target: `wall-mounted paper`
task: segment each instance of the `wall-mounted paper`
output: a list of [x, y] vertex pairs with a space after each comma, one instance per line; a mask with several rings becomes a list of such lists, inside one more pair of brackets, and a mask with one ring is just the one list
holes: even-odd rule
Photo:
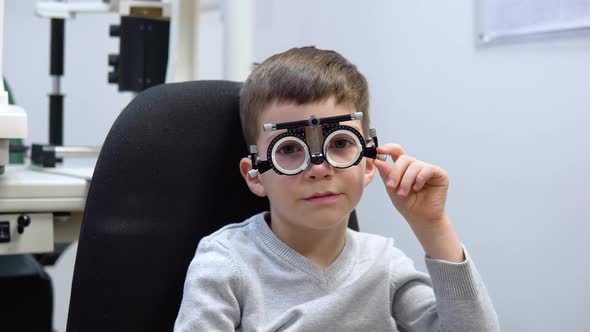
[[479, 0], [478, 8], [479, 24], [479, 40], [485, 43], [505, 37], [520, 36], [539, 33], [561, 31], [577, 29], [590, 28], [590, 0]]

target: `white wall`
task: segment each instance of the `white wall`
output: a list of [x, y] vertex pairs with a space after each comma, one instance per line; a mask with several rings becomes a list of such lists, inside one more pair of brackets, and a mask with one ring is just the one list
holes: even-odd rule
[[[587, 80], [590, 76], [590, 34], [479, 48], [474, 45], [474, 7], [470, 1], [363, 1], [257, 0], [254, 50], [258, 61], [293, 46], [314, 45], [337, 50], [357, 65], [370, 81], [373, 125], [377, 128], [380, 142], [398, 142], [416, 157], [443, 166], [451, 175], [448, 209], [461, 240], [465, 243], [484, 278], [500, 316], [503, 331], [590, 331], [590, 317], [586, 314], [590, 303], [590, 265], [585, 253], [586, 236], [590, 231], [590, 176], [587, 165], [590, 160], [590, 97]], [[106, 84], [106, 57], [117, 50], [117, 39], [108, 38], [108, 24], [117, 22], [116, 15], [83, 15], [66, 24], [66, 71], [63, 86], [66, 96], [66, 144], [100, 144], [117, 114], [130, 99], [130, 95], [117, 93], [115, 86]], [[51, 84], [48, 74], [48, 22], [33, 15], [34, 1], [6, 1], [4, 69], [19, 102], [29, 113], [31, 141], [47, 141], [47, 97]], [[362, 230], [394, 237], [398, 246], [408, 253], [420, 268], [424, 268], [422, 251], [409, 228], [394, 210], [377, 178], [367, 191], [358, 209]], [[201, 73], [203, 78], [221, 78], [219, 27], [213, 15], [203, 20]], [[56, 287], [56, 327], [63, 330], [74, 254], [69, 251], [53, 270]]]
[[[284, 1], [259, 0], [257, 13], [265, 13], [266, 17], [257, 19], [255, 56], [259, 61], [274, 53], [294, 46], [313, 45], [337, 50], [354, 62], [367, 77], [371, 87], [372, 123], [377, 129], [381, 143], [394, 142], [401, 144], [415, 157], [443, 166], [451, 175], [448, 210], [461, 240], [465, 243], [484, 278], [500, 316], [503, 331], [590, 331], [590, 318], [587, 313], [590, 306], [590, 264], [586, 254], [587, 237], [590, 232], [590, 131], [590, 33], [482, 48], [476, 47], [474, 41], [475, 10], [471, 1], [389, 1], [296, 0]], [[384, 191], [379, 178], [366, 192], [358, 210], [362, 230], [392, 236], [423, 270], [423, 252], [409, 228], [393, 208]]]

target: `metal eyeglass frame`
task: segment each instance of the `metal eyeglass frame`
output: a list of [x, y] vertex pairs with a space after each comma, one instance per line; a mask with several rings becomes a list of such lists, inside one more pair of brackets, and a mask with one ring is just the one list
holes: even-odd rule
[[[301, 172], [308, 167], [310, 162], [318, 165], [326, 161], [333, 167], [338, 168], [348, 168], [356, 165], [365, 157], [382, 160], [386, 160], [386, 155], [377, 153], [378, 141], [375, 128], [370, 128], [369, 137], [366, 144], [362, 135], [354, 128], [349, 126], [339, 125], [341, 121], [362, 120], [363, 116], [363, 112], [356, 112], [345, 115], [320, 118], [314, 115], [311, 116], [306, 120], [278, 123], [268, 123], [263, 125], [264, 131], [271, 131], [287, 129], [287, 131], [276, 136], [271, 142], [267, 150], [267, 160], [261, 160], [258, 156], [257, 145], [249, 145], [249, 157], [252, 162], [252, 168], [248, 173], [251, 179], [271, 169], [280, 175], [295, 175]], [[337, 165], [325, 155], [325, 145], [321, 148], [322, 145], [319, 138], [319, 132], [321, 131], [323, 138], [329, 137], [334, 132], [344, 130], [351, 132], [358, 140], [357, 142], [361, 148], [358, 158], [348, 165], [343, 167]], [[276, 144], [287, 137], [292, 137], [297, 141], [302, 141], [305, 145], [307, 154], [306, 159], [299, 168], [291, 172], [287, 172], [273, 163], [273, 149]], [[310, 152], [308, 141], [306, 139], [306, 126], [312, 135], [311, 139], [313, 147]], [[324, 139], [325, 142], [329, 141]]]

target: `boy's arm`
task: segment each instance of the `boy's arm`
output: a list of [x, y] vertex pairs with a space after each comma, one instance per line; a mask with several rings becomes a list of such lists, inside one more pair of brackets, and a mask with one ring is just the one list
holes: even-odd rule
[[183, 297], [178, 315], [174, 327], [174, 331], [234, 331], [240, 323], [239, 295], [241, 291], [240, 276], [239, 271], [228, 249], [217, 243], [204, 238], [199, 244], [195, 255], [189, 267], [185, 281]]
[[498, 319], [487, 291], [478, 273], [467, 252], [465, 261], [461, 263], [451, 263], [426, 257], [426, 263], [430, 276], [416, 270], [411, 260], [400, 251], [396, 249], [397, 255], [393, 263], [392, 290], [394, 297], [392, 305], [392, 314], [401, 330], [410, 331], [451, 331], [455, 332], [466, 331], [500, 331]]
[[427, 256], [431, 258], [451, 262], [459, 263], [465, 260], [463, 249], [453, 228], [446, 214], [441, 220], [435, 222], [423, 223], [418, 222], [409, 224], [417, 238], [421, 244]]
[[375, 164], [380, 174], [392, 203], [409, 224], [426, 253], [426, 262], [432, 281], [433, 292], [421, 277], [411, 278], [420, 274], [413, 271], [413, 265], [409, 259], [408, 278], [402, 278], [401, 286], [396, 288], [396, 298], [393, 305], [394, 315], [398, 315], [409, 327], [415, 324], [422, 325], [418, 330], [469, 331], [500, 331], [495, 311], [479, 275], [475, 269], [452, 227], [445, 210], [446, 199], [449, 185], [449, 178], [447, 173], [439, 167], [415, 159], [407, 155], [401, 146], [394, 144], [386, 144], [378, 148], [378, 152], [390, 155], [394, 161], [394, 165], [375, 159]]

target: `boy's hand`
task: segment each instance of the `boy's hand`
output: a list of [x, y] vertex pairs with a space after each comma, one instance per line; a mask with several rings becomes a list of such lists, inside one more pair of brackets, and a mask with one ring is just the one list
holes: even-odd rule
[[395, 207], [410, 224], [420, 223], [435, 224], [446, 220], [445, 206], [449, 182], [448, 174], [440, 167], [423, 162], [407, 155], [403, 148], [396, 144], [385, 144], [377, 148], [378, 153], [390, 155], [394, 161], [393, 165], [375, 158], [375, 164], [386, 187], [388, 193]]
[[375, 164], [386, 186], [387, 191], [395, 207], [399, 211], [409, 224], [429, 257], [459, 263], [465, 260], [464, 252], [445, 212], [445, 206], [449, 182], [448, 174], [439, 167], [419, 161], [407, 155], [402, 147], [396, 144], [387, 144], [377, 148], [378, 153], [390, 155], [394, 162], [393, 166], [376, 158]]

